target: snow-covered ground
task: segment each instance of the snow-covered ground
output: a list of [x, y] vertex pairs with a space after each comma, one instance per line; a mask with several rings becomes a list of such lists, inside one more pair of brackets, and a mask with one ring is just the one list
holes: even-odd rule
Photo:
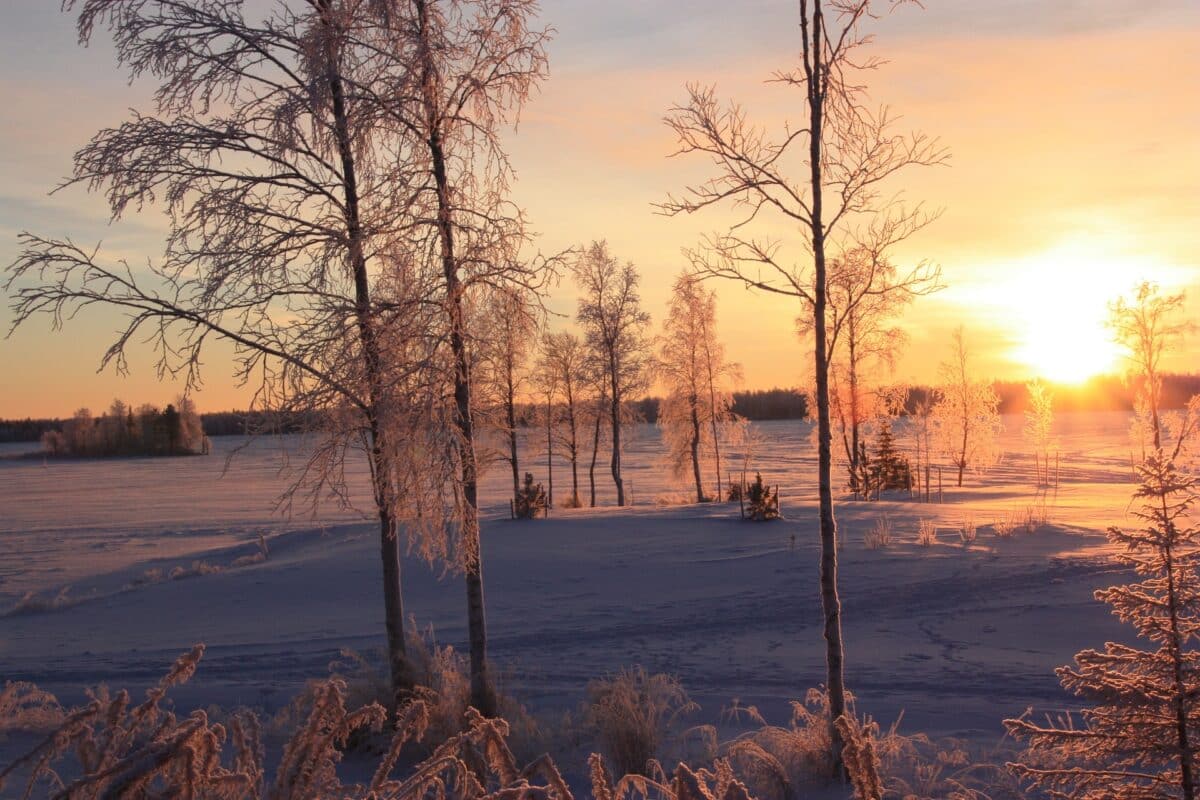
[[[0, 460], [0, 610], [12, 608], [31, 592], [40, 609], [0, 617], [0, 679], [29, 679], [71, 701], [92, 683], [139, 687], [157, 677], [177, 654], [199, 640], [209, 646], [198, 676], [177, 694], [180, 703], [280, 707], [307, 678], [323, 676], [341, 647], [369, 650], [383, 643], [376, 533], [363, 514], [326, 505], [315, 518], [273, 515], [271, 501], [287, 483], [278, 466], [295, 440], [256, 441], [225, 466], [223, 456], [240, 441], [216, 439], [214, 457], [88, 461]], [[683, 492], [662, 474], [657, 431], [643, 425], [625, 457], [636, 505], [555, 511], [551, 519], [520, 523], [507, 519], [507, 465], [493, 465], [484, 484], [484, 563], [491, 651], [509, 690], [534, 711], [573, 707], [590, 679], [629, 664], [675, 673], [703, 708], [696, 721], [713, 721], [733, 698], [757, 705], [770, 720], [787, 721], [787, 702], [823, 680], [812, 454], [807, 423], [777, 422], [758, 425], [765, 441], [750, 466], [781, 487], [786, 520], [769, 524], [740, 523], [736, 504], [658, 506], [654, 500]], [[1125, 414], [1080, 414], [1060, 418], [1060, 489], [1037, 497], [1019, 419], [1008, 419], [1003, 463], [958, 491], [945, 471], [945, 503], [928, 505], [902, 498], [868, 503], [842, 498], [836, 510], [845, 541], [840, 563], [849, 687], [859, 696], [859, 709], [887, 722], [904, 710], [905, 729], [991, 741], [1001, 736], [1000, 720], [1033, 704], [1046, 711], [1069, 703], [1052, 672], [1080, 649], [1131, 637], [1092, 596], [1093, 589], [1125, 579], [1107, 558], [1103, 528], [1129, 522], [1130, 467]], [[440, 641], [465, 646], [465, 593], [460, 579], [410, 559], [403, 574], [405, 607], [420, 624], [432, 623]], [[1044, 503], [1050, 523], [1034, 533], [997, 538], [992, 523]], [[862, 537], [881, 514], [891, 518], [897, 542], [885, 549], [867, 550]], [[914, 543], [920, 517], [939, 522], [939, 543], [927, 549]], [[235, 567], [234, 560], [257, 552], [260, 532], [269, 540], [269, 560]], [[196, 562], [222, 570], [174, 580], [164, 579], [176, 566], [190, 570]], [[964, 518], [978, 524], [978, 541], [964, 546], [954, 528]], [[602, 503], [613, 502], [605, 457], [596, 468]], [[566, 466], [555, 465], [556, 494], [565, 495]], [[527, 468], [545, 480], [544, 458], [534, 453]], [[361, 468], [351, 478], [366, 489]]]

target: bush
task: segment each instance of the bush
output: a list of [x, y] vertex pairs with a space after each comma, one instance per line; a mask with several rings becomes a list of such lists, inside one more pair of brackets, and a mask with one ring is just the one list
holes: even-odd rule
[[964, 545], [972, 543], [976, 540], [977, 534], [977, 527], [973, 518], [968, 517], [959, 522], [958, 531], [961, 540]]
[[1011, 514], [993, 523], [993, 531], [996, 536], [1002, 538], [1008, 538], [1012, 536], [1017, 527], [1017, 522], [1014, 515]]
[[764, 521], [776, 519], [780, 516], [779, 511], [779, 505], [778, 488], [773, 493], [769, 486], [764, 485], [761, 473], [756, 473], [755, 481], [747, 487], [746, 493], [745, 518], [757, 521]]
[[532, 473], [526, 472], [523, 485], [514, 500], [514, 516], [518, 519], [533, 519], [539, 515], [546, 517], [548, 506], [547, 495], [541, 483], [534, 484]]
[[870, 530], [865, 533], [864, 540], [867, 548], [873, 550], [887, 547], [891, 544], [892, 536], [892, 524], [890, 518], [885, 515], [875, 520]]
[[920, 546], [929, 547], [936, 543], [937, 539], [937, 526], [932, 520], [926, 519], [920, 519], [918, 523], [917, 542]]
[[665, 674], [648, 674], [642, 666], [625, 669], [613, 677], [594, 680], [588, 686], [589, 703], [587, 717], [609, 758], [623, 774], [650, 775], [652, 762], [658, 754], [661, 745], [681, 716], [697, 709], [675, 677]]

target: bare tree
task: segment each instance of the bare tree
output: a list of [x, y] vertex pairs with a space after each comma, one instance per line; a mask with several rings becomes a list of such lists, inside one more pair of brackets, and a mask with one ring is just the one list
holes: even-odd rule
[[1024, 413], [1025, 419], [1024, 434], [1033, 441], [1035, 460], [1035, 479], [1038, 484], [1048, 485], [1051, 481], [1049, 467], [1049, 453], [1053, 439], [1052, 431], [1054, 418], [1053, 399], [1053, 390], [1040, 380], [1034, 380], [1026, 383], [1028, 403]]
[[77, 9], [80, 42], [87, 43], [99, 25], [112, 31], [119, 61], [133, 75], [151, 75], [158, 83], [154, 110], [98, 133], [75, 157], [72, 182], [104, 193], [115, 218], [161, 200], [171, 224], [164, 259], [137, 270], [67, 241], [23, 234], [23, 253], [9, 270], [6, 288], [14, 293], [15, 326], [46, 312], [57, 327], [81, 308], [103, 304], [125, 313], [125, 325], [101, 361], [125, 372], [127, 346], [141, 333], [157, 347], [159, 375], [182, 375], [190, 388], [199, 384], [203, 345], [218, 338], [236, 347], [238, 377], [257, 386], [254, 404], [317, 419], [327, 435], [301, 468], [294, 490], [306, 486], [313, 501], [327, 490], [348, 498], [341, 467], [348, 449], [365, 449], [379, 525], [388, 652], [394, 703], [412, 684], [405, 657], [398, 523], [415, 520], [397, 490], [396, 439], [406, 435], [401, 409], [418, 409], [432, 396], [428, 372], [436, 342], [428, 336], [431, 307], [402, 235], [413, 216], [414, 169], [403, 158], [411, 132], [390, 113], [391, 88], [410, 73], [411, 54], [378, 46], [387, 39], [386, 20], [357, 3], [311, 0], [296, 11], [282, 3], [260, 24], [245, 20], [240, 5], [217, 0], [68, 0], [66, 8]]
[[714, 469], [720, 471], [719, 446], [721, 430], [730, 423], [732, 397], [728, 392], [717, 388], [737, 367], [724, 362], [723, 347], [715, 338], [716, 312], [716, 293], [705, 289], [693, 275], [685, 274], [676, 279], [661, 340], [659, 370], [668, 392], [659, 411], [659, 425], [663, 428], [669, 466], [678, 478], [690, 463], [697, 502], [706, 502], [701, 463], [708, 460], [704, 452], [711, 449], [718, 455]]
[[475, 407], [484, 409], [483, 420], [501, 433], [507, 442], [507, 452], [504, 457], [511, 467], [514, 503], [520, 492], [521, 478], [517, 437], [517, 405], [525, 390], [529, 377], [526, 373], [526, 365], [535, 343], [537, 324], [535, 312], [523, 290], [508, 288], [486, 293], [479, 336], [482, 340], [477, 348], [479, 396], [475, 399]]
[[523, 261], [519, 252], [526, 239], [522, 212], [506, 199], [512, 171], [500, 140], [500, 127], [515, 120], [523, 103], [547, 72], [545, 47], [551, 31], [534, 27], [536, 0], [411, 0], [381, 6], [389, 19], [389, 49], [412, 54], [409, 73], [392, 91], [388, 110], [409, 131], [413, 154], [425, 179], [419, 191], [429, 211], [412, 235], [424, 243], [440, 268], [440, 303], [453, 383], [458, 526], [458, 562], [466, 577], [472, 704], [488, 717], [496, 713], [496, 697], [489, 674], [478, 504], [479, 476], [469, 340], [468, 295], [476, 285], [535, 293], [544, 285], [550, 264], [544, 260]]
[[578, 466], [581, 452], [580, 427], [585, 421], [582, 407], [586, 390], [585, 355], [583, 342], [574, 334], [565, 331], [556, 333], [548, 332], [543, 334], [537, 368], [537, 373], [544, 384], [553, 388], [562, 405], [560, 433], [555, 437], [556, 449], [560, 450], [566, 457], [571, 469], [571, 496], [566, 505], [573, 508], [581, 506], [579, 490]]
[[1129, 378], [1135, 389], [1135, 403], [1139, 419], [1155, 450], [1163, 448], [1162, 401], [1162, 357], [1177, 345], [1178, 341], [1191, 327], [1187, 322], [1179, 321], [1178, 316], [1183, 307], [1185, 296], [1182, 292], [1171, 295], [1163, 295], [1156, 284], [1144, 282], [1136, 287], [1132, 301], [1120, 298], [1109, 306], [1109, 326], [1113, 329], [1116, 340], [1126, 348], [1130, 363]]
[[957, 486], [962, 486], [966, 468], [983, 469], [992, 465], [998, 457], [997, 438], [1003, 427], [998, 411], [999, 399], [991, 383], [977, 378], [971, 373], [970, 356], [961, 325], [953, 333], [953, 349], [950, 361], [941, 363], [939, 371], [941, 381], [932, 413], [935, 436], [957, 471]]
[[[749, 124], [739, 105], [720, 108], [713, 89], [690, 86], [688, 102], [669, 111], [666, 121], [680, 140], [679, 153], [696, 153], [709, 157], [716, 176], [661, 205], [665, 214], [691, 213], [727, 202], [743, 214], [725, 233], [711, 236], [691, 255], [695, 268], [704, 275], [735, 280], [750, 288], [798, 299], [812, 316], [813, 352], [818, 439], [819, 523], [822, 546], [821, 583], [831, 716], [830, 731], [834, 760], [840, 771], [841, 737], [832, 721], [845, 712], [841, 614], [837, 586], [836, 530], [831, 487], [831, 437], [828, 376], [829, 360], [835, 342], [829, 326], [829, 263], [871, 240], [870, 231], [881, 227], [914, 228], [924, 216], [920, 208], [905, 208], [883, 193], [883, 183], [907, 166], [942, 163], [947, 156], [937, 143], [920, 134], [907, 136], [891, 133], [892, 118], [887, 110], [868, 110], [860, 75], [880, 63], [861, 53], [871, 38], [862, 31], [862, 23], [874, 17], [881, 3], [866, 0], [800, 0], [801, 67], [774, 75], [775, 81], [804, 91], [804, 121], [797, 129], [787, 128], [780, 139], [772, 142], [764, 131]], [[758, 217], [774, 215], [803, 231], [809, 258], [784, 259], [780, 243], [747, 232]], [[788, 176], [787, 164], [802, 161], [807, 171], [798, 181]]]
[[[829, 397], [831, 417], [842, 445], [851, 491], [862, 491], [867, 477], [865, 429], [871, 422], [886, 420], [892, 409], [885, 394], [881, 376], [894, 370], [895, 359], [907, 339], [903, 331], [891, 322], [915, 297], [927, 295], [941, 288], [939, 268], [924, 263], [903, 275], [886, 256], [887, 249], [928, 222], [930, 217], [912, 218], [897, 227], [886, 225], [872, 235], [867, 245], [856, 247], [831, 264], [828, 281], [827, 305], [831, 347], [829, 354]], [[812, 316], [799, 317], [798, 328], [803, 335], [812, 334]]]
[[609, 253], [606, 242], [594, 242], [579, 255], [572, 269], [583, 293], [578, 306], [577, 319], [584, 332], [586, 342], [600, 368], [605, 385], [611, 436], [611, 472], [616, 489], [618, 506], [624, 506], [626, 499], [621, 467], [622, 446], [621, 439], [625, 403], [629, 395], [645, 388], [647, 383], [646, 364], [648, 344], [645, 333], [651, 318], [641, 308], [638, 288], [640, 280], [633, 263], [622, 264]]

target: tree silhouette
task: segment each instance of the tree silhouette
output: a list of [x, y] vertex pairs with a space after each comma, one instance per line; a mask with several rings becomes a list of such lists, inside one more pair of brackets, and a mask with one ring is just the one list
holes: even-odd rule
[[[897, 135], [891, 131], [893, 119], [887, 109], [869, 110], [860, 78], [880, 63], [861, 52], [871, 39], [862, 28], [885, 4], [863, 0], [800, 0], [801, 66], [774, 75], [775, 82], [804, 91], [803, 122], [775, 140], [748, 122], [741, 106], [720, 107], [713, 89], [689, 86], [687, 102], [670, 110], [665, 120], [679, 139], [679, 153], [695, 153], [709, 158], [716, 175], [660, 205], [666, 214], [692, 213], [729, 203], [740, 216], [725, 232], [709, 236], [690, 255], [694, 268], [703, 275], [731, 279], [758, 291], [797, 298], [812, 317], [813, 357], [818, 439], [819, 525], [822, 549], [820, 575], [831, 718], [830, 732], [833, 761], [840, 771], [841, 736], [832, 721], [846, 711], [841, 616], [837, 585], [836, 526], [832, 501], [829, 363], [835, 337], [831, 336], [829, 300], [830, 273], [840, 256], [870, 242], [879, 230], [916, 230], [929, 218], [920, 207], [906, 207], [884, 192], [884, 182], [908, 166], [943, 163], [947, 155], [937, 143], [921, 134]], [[803, 233], [807, 252], [798, 259], [787, 258], [779, 241], [752, 235], [751, 226], [761, 217], [776, 217]], [[788, 175], [787, 166], [800, 161], [805, 172], [795, 179]]]
[[612, 451], [610, 467], [617, 494], [617, 506], [625, 506], [626, 499], [622, 468], [622, 426], [626, 412], [625, 405], [630, 395], [645, 388], [648, 380], [645, 331], [651, 319], [641, 308], [638, 273], [632, 263], [621, 264], [608, 250], [606, 242], [594, 242], [579, 255], [572, 269], [583, 294], [579, 301], [577, 318], [605, 389]]

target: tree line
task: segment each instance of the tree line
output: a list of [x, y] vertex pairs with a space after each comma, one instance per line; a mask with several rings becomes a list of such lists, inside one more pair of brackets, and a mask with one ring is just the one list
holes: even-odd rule
[[50, 456], [105, 457], [142, 455], [169, 456], [207, 453], [209, 446], [194, 405], [188, 397], [181, 397], [163, 409], [146, 403], [136, 408], [116, 399], [105, 413], [94, 417], [88, 408], [82, 408], [60, 426], [47, 429], [40, 436], [42, 452]]

